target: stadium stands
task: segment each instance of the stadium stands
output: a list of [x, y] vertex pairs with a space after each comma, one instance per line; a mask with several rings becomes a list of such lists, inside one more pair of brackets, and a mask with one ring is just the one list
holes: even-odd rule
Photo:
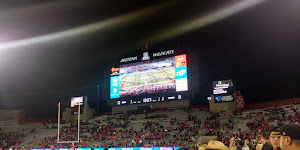
[[[237, 112], [222, 112], [214, 113], [203, 110], [200, 108], [189, 108], [167, 109], [156, 111], [150, 111], [143, 113], [123, 113], [100, 116], [86, 122], [81, 122], [80, 133], [80, 143], [75, 144], [76, 147], [125, 147], [148, 146], [181, 146], [197, 147], [201, 142], [201, 137], [208, 136], [216, 136], [218, 140], [228, 146], [231, 137], [238, 137], [243, 140], [248, 139], [254, 145], [259, 144], [259, 138], [261, 134], [268, 131], [275, 126], [280, 127], [285, 124], [292, 122], [298, 122], [300, 118], [299, 111], [299, 104], [295, 105], [286, 105], [278, 107], [270, 107], [262, 109], [257, 109], [247, 110], [241, 113]], [[16, 127], [4, 127], [1, 134], [2, 147], [17, 147], [17, 144], [21, 147], [39, 148], [48, 147], [52, 144], [61, 147], [71, 147], [71, 144], [63, 144], [57, 145], [57, 127], [56, 123], [50, 122], [44, 123], [34, 123], [19, 125], [20, 130], [13, 132], [9, 132]], [[60, 141], [77, 141], [77, 122], [69, 122], [60, 126]]]

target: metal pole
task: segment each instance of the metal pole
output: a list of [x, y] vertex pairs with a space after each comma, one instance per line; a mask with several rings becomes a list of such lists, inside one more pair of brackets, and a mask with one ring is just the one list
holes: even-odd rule
[[60, 101], [58, 104], [58, 133], [57, 137], [58, 135], [57, 139], [57, 143], [59, 143], [60, 127]]
[[97, 85], [97, 112], [96, 116], [98, 116], [99, 110], [99, 85]]
[[79, 112], [78, 117], [78, 143], [80, 140], [79, 134], [80, 130], [80, 106], [81, 106], [79, 102], [78, 108], [79, 106], [78, 110], [78, 114]]

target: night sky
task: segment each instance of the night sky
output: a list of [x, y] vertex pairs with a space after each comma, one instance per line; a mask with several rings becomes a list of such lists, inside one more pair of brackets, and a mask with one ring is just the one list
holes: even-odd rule
[[94, 108], [98, 108], [98, 112], [110, 111], [104, 99], [108, 86], [109, 74], [105, 73], [110, 66], [122, 58], [144, 52], [145, 43], [149, 43], [149, 51], [162, 51], [172, 49], [178, 52], [190, 52], [196, 54], [198, 60], [192, 65], [197, 67], [199, 74], [199, 83], [190, 83], [199, 85], [199, 94], [193, 104], [207, 104], [207, 97], [211, 94], [212, 86], [212, 81], [220, 80], [233, 79], [237, 90], [244, 95], [246, 103], [277, 100], [300, 97], [300, 66], [300, 27], [300, 2], [295, 0], [254, 0], [236, 1], [210, 0], [205, 2], [197, 0], [185, 1], [163, 1], [159, 0], [137, 1], [124, 1], [120, 0], [100, 1], [93, 0], [63, 1], [56, 0], [46, 1], [31, 0], [19, 2], [0, 2], [0, 109], [17, 109], [24, 108], [27, 118], [55, 117], [57, 113], [56, 107], [59, 100], [66, 106], [72, 96], [88, 95], [89, 99], [89, 105]]

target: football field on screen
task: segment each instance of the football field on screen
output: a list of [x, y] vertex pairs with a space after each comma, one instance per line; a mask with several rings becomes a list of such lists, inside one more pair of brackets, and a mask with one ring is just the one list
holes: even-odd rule
[[125, 88], [139, 86], [154, 84], [165, 84], [167, 83], [176, 85], [175, 84], [175, 67], [168, 67], [164, 68], [158, 69], [153, 69], [127, 74], [120, 76], [120, 89]]

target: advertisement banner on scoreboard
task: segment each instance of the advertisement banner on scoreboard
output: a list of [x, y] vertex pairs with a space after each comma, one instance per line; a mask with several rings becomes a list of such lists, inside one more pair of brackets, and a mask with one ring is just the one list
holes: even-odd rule
[[175, 56], [175, 68], [176, 84], [176, 89], [177, 93], [179, 91], [187, 91], [188, 89], [187, 71], [187, 65], [186, 58], [186, 54], [181, 55]]
[[119, 76], [113, 76], [111, 77], [111, 81], [110, 88], [111, 86], [110, 91], [110, 98], [118, 98], [120, 97], [119, 90], [120, 83], [119, 78]]
[[175, 68], [175, 72], [176, 78], [177, 79], [187, 78], [187, 67], [186, 66], [184, 67]]
[[175, 56], [175, 64], [176, 68], [181, 67], [187, 66], [186, 58], [186, 54], [181, 55]]
[[188, 89], [188, 85], [187, 78], [183, 78], [181, 79], [176, 79], [176, 89], [177, 93], [179, 91], [187, 91]]

